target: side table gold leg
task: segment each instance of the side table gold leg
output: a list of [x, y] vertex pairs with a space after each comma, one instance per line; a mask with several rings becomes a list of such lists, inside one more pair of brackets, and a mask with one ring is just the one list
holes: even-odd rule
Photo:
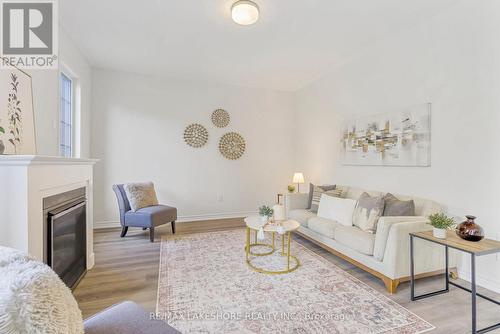
[[250, 249], [250, 229], [248, 226], [246, 229], [246, 259], [248, 260]]
[[[300, 262], [298, 258], [291, 254], [291, 249], [292, 235], [291, 231], [287, 231], [282, 234], [275, 231], [267, 231], [272, 233], [271, 237], [271, 242], [266, 236], [265, 241], [258, 242], [258, 232], [247, 226], [246, 229], [245, 242], [246, 244], [245, 249], [246, 263], [253, 271], [260, 273], [273, 275], [286, 274], [294, 271], [300, 266]], [[253, 263], [253, 259], [260, 256], [267, 256], [279, 251], [279, 239], [281, 235], [281, 252], [282, 260], [286, 255], [286, 266], [281, 270], [271, 270], [259, 266]], [[269, 251], [253, 253], [252, 249], [254, 247], [268, 247]], [[252, 242], [252, 229], [255, 233], [255, 243]], [[287, 247], [285, 250], [285, 242], [288, 235]]]
[[286, 254], [284, 253], [285, 247], [285, 234], [283, 234], [281, 235], [282, 245], [282, 250], [281, 255], [283, 256]]
[[290, 268], [290, 261], [291, 249], [290, 251], [291, 247], [291, 232], [288, 232], [288, 245], [287, 262], [287, 269], [289, 272]]

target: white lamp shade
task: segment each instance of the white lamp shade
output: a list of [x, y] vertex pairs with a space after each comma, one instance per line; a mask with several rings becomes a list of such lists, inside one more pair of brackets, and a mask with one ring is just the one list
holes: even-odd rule
[[297, 172], [299, 173], [294, 173], [293, 177], [293, 181], [291, 182], [296, 183], [297, 183], [301, 184], [305, 182], [304, 179], [303, 173]]
[[245, 0], [241, 0], [234, 3], [231, 9], [231, 13], [233, 21], [241, 25], [249, 25], [253, 24], [258, 20], [259, 16], [259, 8], [254, 2]]

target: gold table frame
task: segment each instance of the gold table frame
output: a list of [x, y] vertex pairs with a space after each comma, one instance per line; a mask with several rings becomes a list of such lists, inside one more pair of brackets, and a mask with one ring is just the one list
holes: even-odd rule
[[[275, 242], [275, 236], [276, 232], [272, 231], [272, 244], [260, 243], [257, 240], [257, 235], [258, 231], [254, 230], [255, 232], [254, 243], [251, 243], [251, 228], [246, 226], [246, 247], [245, 245], [246, 261], [247, 265], [256, 272], [273, 275], [278, 274], [284, 274], [292, 272], [296, 270], [300, 266], [300, 262], [297, 257], [291, 255], [291, 243], [292, 237], [291, 230], [281, 235], [281, 256], [287, 256], [287, 269], [276, 271], [269, 270], [262, 268], [256, 266], [251, 262], [250, 255], [257, 256], [268, 256], [272, 254], [276, 251]], [[256, 246], [261, 246], [268, 247], [272, 250], [264, 253], [252, 253], [251, 248]], [[285, 236], [288, 235], [287, 251], [285, 254]], [[294, 267], [290, 267], [292, 258], [295, 262]]]

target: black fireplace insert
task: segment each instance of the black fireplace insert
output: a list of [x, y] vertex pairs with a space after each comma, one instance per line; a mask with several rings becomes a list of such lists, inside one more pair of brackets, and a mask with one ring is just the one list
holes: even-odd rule
[[44, 260], [59, 276], [69, 288], [74, 289], [86, 272], [86, 205], [87, 205], [85, 188], [80, 188], [45, 198], [44, 197], [43, 204], [45, 221], [44, 238], [45, 242], [44, 253]]

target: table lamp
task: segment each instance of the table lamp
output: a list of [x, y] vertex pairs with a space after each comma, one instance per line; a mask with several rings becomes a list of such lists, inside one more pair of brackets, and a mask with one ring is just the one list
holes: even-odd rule
[[304, 178], [303, 173], [299, 172], [295, 172], [293, 176], [293, 183], [297, 183], [297, 192], [300, 193], [300, 184], [303, 184], [304, 182]]

